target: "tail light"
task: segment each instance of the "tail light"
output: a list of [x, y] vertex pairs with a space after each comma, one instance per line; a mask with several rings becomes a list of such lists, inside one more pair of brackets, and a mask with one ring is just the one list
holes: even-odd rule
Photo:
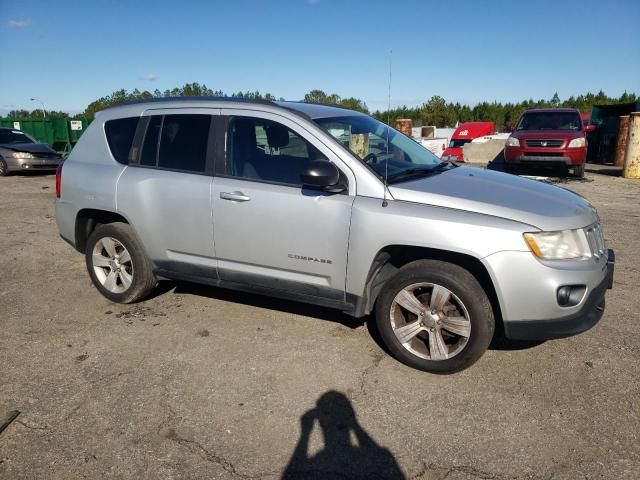
[[61, 198], [61, 192], [62, 194], [61, 187], [62, 174], [62, 170], [64, 163], [65, 162], [61, 162], [57, 168], [56, 173], [56, 182], [55, 180], [56, 188], [56, 198]]

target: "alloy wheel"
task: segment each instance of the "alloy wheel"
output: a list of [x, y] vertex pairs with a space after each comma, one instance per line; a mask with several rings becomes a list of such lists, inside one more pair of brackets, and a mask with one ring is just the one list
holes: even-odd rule
[[114, 238], [110, 237], [103, 237], [97, 241], [93, 248], [92, 257], [92, 265], [96, 277], [104, 288], [113, 293], [122, 293], [129, 289], [133, 281], [133, 266], [130, 254], [121, 242]]
[[441, 361], [449, 359], [460, 353], [468, 343], [471, 332], [471, 321], [466, 307], [458, 297], [448, 289], [440, 285], [431, 283], [415, 283], [404, 288], [397, 293], [390, 308], [390, 320], [392, 329], [397, 339], [410, 353], [424, 359], [435, 361]]

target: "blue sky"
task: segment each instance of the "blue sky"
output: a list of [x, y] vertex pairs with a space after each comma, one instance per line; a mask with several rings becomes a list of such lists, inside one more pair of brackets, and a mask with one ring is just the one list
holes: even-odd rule
[[485, 100], [513, 101], [529, 98], [550, 98], [556, 90], [561, 98], [601, 89], [610, 95], [620, 95], [624, 90], [640, 94], [640, 0], [558, 0], [506, 1], [332, 0], [138, 1], [112, 0], [70, 1], [0, 0], [0, 42], [2, 49], [0, 84], [0, 115], [12, 108], [37, 108], [28, 98], [39, 97], [49, 109], [78, 112], [93, 100], [122, 88], [167, 89], [195, 81], [226, 92], [257, 90], [295, 101], [315, 87], [345, 97], [361, 97], [371, 109], [386, 108], [389, 50], [393, 51], [392, 104], [417, 105], [434, 95], [471, 104]]

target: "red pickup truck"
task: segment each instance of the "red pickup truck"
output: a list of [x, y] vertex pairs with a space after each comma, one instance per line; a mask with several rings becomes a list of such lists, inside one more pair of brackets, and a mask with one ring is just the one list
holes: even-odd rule
[[449, 147], [445, 149], [441, 157], [442, 160], [452, 160], [462, 162], [463, 160], [463, 145], [470, 142], [474, 139], [488, 135], [493, 135], [495, 132], [495, 126], [494, 122], [466, 122], [459, 125], [454, 132], [449, 143]]
[[506, 142], [504, 153], [506, 170], [512, 173], [518, 165], [543, 166], [565, 166], [573, 171], [573, 175], [577, 177], [583, 177], [587, 151], [587, 143], [586, 134], [592, 131], [595, 127], [591, 125], [584, 127], [579, 110], [573, 109], [532, 109], [526, 111], [520, 118], [514, 131]]

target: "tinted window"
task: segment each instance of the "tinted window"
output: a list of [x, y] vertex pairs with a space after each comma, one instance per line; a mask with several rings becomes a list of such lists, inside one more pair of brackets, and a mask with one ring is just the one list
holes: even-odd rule
[[30, 143], [34, 143], [34, 140], [21, 131], [17, 130], [4, 129], [0, 129], [0, 144], [7, 144]]
[[105, 124], [105, 132], [107, 140], [111, 153], [118, 162], [127, 165], [129, 162], [129, 156], [137, 126], [139, 117], [125, 118], [107, 121]]
[[571, 112], [532, 112], [524, 114], [517, 125], [516, 130], [570, 130], [574, 131], [582, 129], [582, 123], [581, 118], [577, 113]]
[[462, 147], [467, 143], [471, 142], [471, 140], [467, 139], [452, 139], [450, 142], [449, 147], [452, 148], [458, 148]]
[[208, 115], [165, 115], [162, 126], [158, 159], [158, 167], [198, 172], [205, 172], [209, 130], [212, 116]]
[[157, 162], [157, 151], [159, 134], [162, 122], [162, 116], [153, 116], [148, 124], [144, 141], [140, 158], [140, 165], [156, 166]]
[[296, 185], [302, 185], [300, 175], [310, 160], [321, 158], [321, 154], [315, 147], [285, 126], [269, 120], [250, 118], [233, 118], [230, 122], [227, 137], [227, 169], [229, 174], [240, 177]]

